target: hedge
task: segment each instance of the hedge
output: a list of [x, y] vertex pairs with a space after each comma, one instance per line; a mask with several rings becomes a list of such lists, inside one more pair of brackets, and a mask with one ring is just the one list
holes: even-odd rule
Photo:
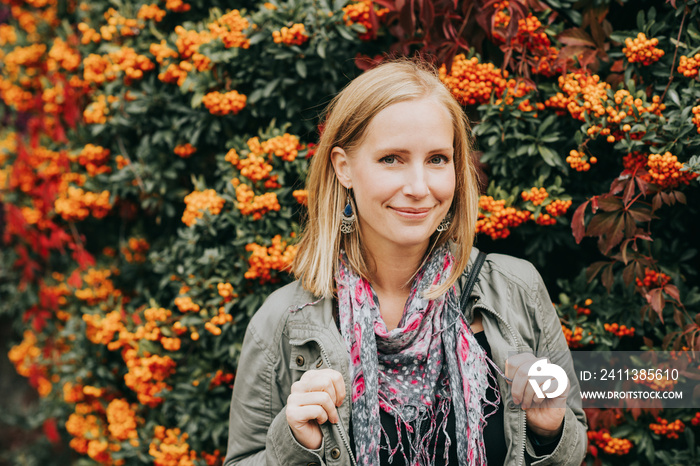
[[[250, 317], [269, 293], [292, 279], [287, 272], [304, 215], [304, 179], [317, 136], [321, 108], [350, 80], [388, 55], [421, 55], [437, 64], [441, 77], [470, 116], [483, 170], [477, 246], [490, 252], [504, 252], [531, 260], [543, 274], [572, 350], [700, 349], [700, 281], [697, 265], [700, 146], [700, 4], [696, 1], [568, 0], [358, 1], [300, 0], [230, 3], [174, 0], [154, 5], [133, 1], [0, 0], [0, 28], [0, 208], [0, 316], [12, 323], [15, 339], [6, 349], [13, 365], [39, 394], [35, 405], [3, 407], [2, 422], [34, 439], [3, 449], [0, 459], [17, 464], [96, 464], [216, 465], [225, 454], [229, 402], [243, 333]], [[698, 409], [589, 409], [588, 464], [697, 464]]]

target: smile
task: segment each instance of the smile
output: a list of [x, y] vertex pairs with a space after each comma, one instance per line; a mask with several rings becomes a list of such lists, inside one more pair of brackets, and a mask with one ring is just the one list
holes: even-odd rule
[[400, 208], [390, 207], [393, 211], [402, 217], [409, 219], [422, 219], [428, 216], [430, 212], [431, 208], [418, 208], [420, 209], [412, 208]]

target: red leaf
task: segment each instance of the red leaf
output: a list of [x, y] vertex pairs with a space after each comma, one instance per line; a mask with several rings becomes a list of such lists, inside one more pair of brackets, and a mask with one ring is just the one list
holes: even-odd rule
[[653, 219], [651, 212], [648, 208], [640, 206], [629, 208], [628, 212], [631, 217], [635, 220], [639, 222], [647, 222]]
[[633, 180], [627, 180], [626, 186], [625, 186], [624, 190], [623, 199], [623, 203], [627, 206], [630, 202], [635, 193], [635, 184]]
[[622, 72], [624, 69], [624, 60], [620, 59], [613, 62], [613, 63], [610, 70], [613, 72], [618, 73]]
[[685, 324], [685, 320], [684, 316], [678, 308], [674, 307], [674, 321], [679, 327], [683, 327]]
[[660, 319], [661, 323], [664, 323], [662, 313], [664, 308], [665, 302], [662, 291], [659, 287], [651, 290], [647, 293], [646, 298], [649, 303], [654, 311], [656, 312]]
[[580, 243], [585, 234], [585, 212], [586, 208], [590, 201], [584, 201], [576, 210], [572, 218], [571, 224], [572, 232], [577, 244]]
[[586, 270], [587, 282], [591, 282], [604, 266], [605, 266], [610, 262], [606, 261], [599, 261], [590, 265]]
[[610, 294], [614, 281], [613, 270], [613, 265], [614, 264], [610, 263], [603, 272], [601, 276], [601, 282]]
[[680, 296], [678, 288], [674, 285], [665, 285], [663, 289], [664, 292], [674, 299], [679, 303], [680, 303]]
[[593, 49], [589, 49], [583, 52], [579, 58], [579, 63], [582, 68], [587, 68], [596, 61], [597, 51]]
[[564, 44], [572, 46], [576, 46], [595, 47], [596, 45], [594, 41], [589, 34], [580, 28], [572, 28], [563, 31], [556, 37], [558, 41]]
[[687, 200], [685, 194], [680, 191], [674, 191], [674, 193], [673, 193], [677, 201], [682, 204], [686, 204], [687, 202]]
[[68, 285], [74, 288], [81, 288], [82, 286], [82, 279], [80, 274], [78, 270], [77, 269], [72, 272], [72, 273], [68, 279], [67, 282]]
[[608, 212], [620, 211], [623, 207], [621, 200], [614, 196], [606, 196], [600, 196], [598, 207], [602, 210]]
[[614, 225], [617, 218], [622, 216], [620, 213], [613, 213], [606, 212], [594, 215], [589, 223], [586, 233], [587, 236], [595, 236], [600, 237], [609, 234]]

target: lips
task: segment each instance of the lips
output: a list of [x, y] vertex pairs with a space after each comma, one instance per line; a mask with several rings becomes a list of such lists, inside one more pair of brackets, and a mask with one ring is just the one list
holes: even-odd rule
[[425, 217], [430, 213], [431, 208], [419, 208], [397, 207], [389, 207], [393, 210], [398, 214], [403, 217], [414, 219], [420, 219]]

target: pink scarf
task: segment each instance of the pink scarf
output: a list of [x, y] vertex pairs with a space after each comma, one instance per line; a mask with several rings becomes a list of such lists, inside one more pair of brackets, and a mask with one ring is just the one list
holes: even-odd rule
[[[370, 284], [349, 268], [346, 255], [342, 250], [336, 277], [341, 331], [349, 350], [353, 431], [356, 455], [362, 465], [379, 465], [380, 436], [386, 436], [380, 422], [380, 408], [394, 417], [399, 436], [398, 445], [389, 445], [391, 458], [400, 449], [408, 465], [435, 465], [435, 451], [430, 448], [438, 432], [442, 431], [446, 440], [444, 461], [446, 465], [450, 444], [456, 440], [459, 465], [486, 465], [483, 437], [485, 418], [481, 402], [497, 407], [499, 400], [494, 404], [486, 400], [486, 386], [498, 387], [487, 365], [485, 353], [462, 317], [454, 287], [447, 293], [434, 300], [423, 299], [422, 294], [449, 277], [455, 259], [446, 246], [434, 251], [418, 272], [398, 327], [388, 332], [381, 317], [377, 297]], [[447, 432], [447, 419], [450, 409], [454, 409], [456, 432]], [[401, 440], [402, 425], [407, 433], [411, 449], [405, 452]], [[438, 425], [438, 413], [443, 414]]]

